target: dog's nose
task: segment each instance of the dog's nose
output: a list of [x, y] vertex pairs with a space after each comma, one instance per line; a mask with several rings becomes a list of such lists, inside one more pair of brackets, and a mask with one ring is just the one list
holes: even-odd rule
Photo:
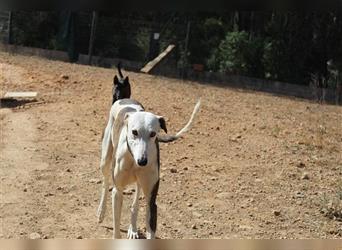
[[147, 165], [147, 159], [148, 158], [144, 157], [140, 159], [138, 159], [138, 164], [139, 166], [143, 166]]

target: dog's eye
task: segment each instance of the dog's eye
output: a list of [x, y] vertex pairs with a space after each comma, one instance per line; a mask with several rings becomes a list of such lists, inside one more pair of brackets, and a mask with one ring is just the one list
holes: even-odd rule
[[132, 134], [135, 136], [139, 135], [138, 134], [137, 130], [132, 130]]
[[150, 135], [151, 138], [155, 136], [156, 134], [156, 132], [151, 132]]

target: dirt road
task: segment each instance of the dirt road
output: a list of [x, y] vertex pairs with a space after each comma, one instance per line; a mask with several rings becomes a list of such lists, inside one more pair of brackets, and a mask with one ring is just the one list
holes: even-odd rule
[[[342, 107], [315, 104], [311, 102], [203, 84], [127, 72], [131, 80], [133, 97], [143, 103], [147, 110], [165, 116], [169, 132], [176, 132], [187, 120], [198, 97], [202, 97], [202, 106], [193, 128], [182, 140], [161, 146], [161, 174], [160, 191], [157, 199], [158, 209], [158, 224], [157, 237], [163, 238], [342, 238], [342, 221], [328, 213], [329, 207], [336, 206], [341, 208], [342, 164]], [[0, 53], [0, 71], [1, 95], [6, 91], [39, 91], [37, 102], [19, 103], [3, 103], [0, 110], [1, 130], [0, 158], [1, 162], [1, 177], [0, 238], [110, 238], [112, 234], [112, 219], [109, 206], [105, 220], [102, 224], [97, 224], [95, 215], [99, 200], [101, 175], [99, 168], [100, 140], [111, 103], [111, 84], [115, 70], [71, 64], [30, 57]], [[128, 209], [132, 199], [132, 187], [128, 187], [124, 199], [123, 218], [121, 226], [123, 237], [129, 224]], [[139, 229], [144, 236], [144, 201], [139, 211]]]

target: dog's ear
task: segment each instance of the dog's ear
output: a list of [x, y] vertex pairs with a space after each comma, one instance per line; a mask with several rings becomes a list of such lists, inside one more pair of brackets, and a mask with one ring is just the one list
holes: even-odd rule
[[159, 117], [160, 128], [164, 130], [165, 132], [166, 133], [167, 133], [167, 129], [165, 119], [163, 117]]
[[118, 75], [115, 75], [113, 81], [114, 86], [115, 85], [119, 85], [119, 80], [117, 76]]
[[123, 85], [129, 85], [129, 79], [127, 75], [124, 80]]

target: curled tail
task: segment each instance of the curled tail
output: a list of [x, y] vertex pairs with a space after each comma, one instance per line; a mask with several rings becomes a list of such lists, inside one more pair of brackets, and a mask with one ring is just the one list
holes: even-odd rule
[[121, 71], [121, 62], [119, 62], [117, 66], [119, 75], [122, 80], [124, 77]]
[[162, 143], [168, 143], [174, 141], [178, 139], [185, 133], [190, 129], [196, 114], [198, 113], [200, 107], [201, 101], [200, 99], [199, 99], [196, 104], [189, 120], [187, 124], [178, 132], [174, 135], [158, 135], [158, 141]]

